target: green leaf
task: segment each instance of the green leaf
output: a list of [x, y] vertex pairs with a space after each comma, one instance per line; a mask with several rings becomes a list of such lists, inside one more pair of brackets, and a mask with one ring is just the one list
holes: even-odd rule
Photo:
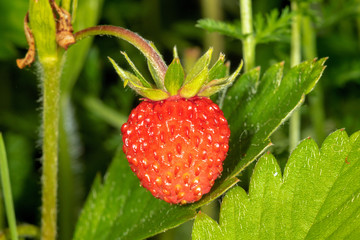
[[204, 69], [208, 69], [207, 68], [210, 62], [212, 53], [213, 52], [213, 48], [211, 48], [199, 59], [198, 59], [192, 68], [187, 75], [185, 79], [185, 84], [191, 81], [199, 75], [199, 74], [204, 72]]
[[168, 91], [171, 95], [177, 95], [178, 91], [181, 87], [184, 81], [184, 71], [181, 65], [179, 58], [175, 57], [171, 64], [169, 66], [165, 75], [165, 86]]
[[[225, 116], [229, 116], [228, 119], [231, 129], [232, 136], [231, 141], [232, 151], [228, 154], [235, 158], [244, 154], [248, 155], [247, 152], [251, 147], [256, 147], [260, 144], [267, 146], [269, 137], [278, 127], [282, 123], [287, 119], [293, 110], [303, 102], [305, 94], [309, 92], [319, 79], [324, 69], [323, 64], [326, 59], [322, 59], [316, 62], [308, 61], [303, 63], [293, 68], [283, 77], [283, 63], [277, 64], [269, 68], [263, 76], [259, 83], [252, 87], [242, 98], [243, 101], [234, 101], [239, 93], [232, 94], [230, 93], [224, 101], [224, 112]], [[240, 170], [242, 164], [246, 166], [249, 162], [245, 162], [236, 166], [235, 171]], [[252, 82], [257, 82], [257, 76], [256, 75]], [[231, 164], [228, 169], [234, 169]], [[240, 147], [238, 143], [240, 140]]]
[[13, 197], [14, 201], [18, 201], [23, 196], [24, 192], [28, 187], [31, 177], [31, 169], [34, 168], [32, 159], [31, 157], [33, 153], [32, 152], [31, 142], [23, 136], [11, 132], [7, 132], [4, 136], [4, 140], [7, 145], [7, 153], [9, 161], [8, 163], [9, 167], [10, 176], [12, 192]]
[[106, 175], [104, 183], [101, 185], [98, 179], [95, 182], [92, 190], [82, 212], [76, 228], [74, 240], [86, 240], [128, 239], [132, 240], [139, 239], [143, 239], [161, 232], [165, 230], [178, 225], [194, 217], [197, 212], [189, 206], [171, 205], [161, 200], [155, 198], [145, 189], [140, 186], [139, 181], [130, 168], [124, 154], [119, 150], [114, 159]]
[[256, 34], [255, 39], [257, 43], [263, 43], [283, 41], [289, 41], [290, 35], [291, 19], [294, 13], [289, 11], [289, 8], [284, 8], [280, 16], [278, 9], [273, 10], [264, 18], [262, 14], [256, 14], [254, 25]]
[[281, 174], [281, 170], [275, 158], [269, 153], [264, 155], [256, 165], [250, 184], [249, 195], [241, 187], [235, 187], [229, 191], [223, 200], [221, 207], [219, 225], [217, 226], [205, 216], [199, 217], [193, 231], [199, 235], [224, 233], [224, 239], [348, 239], [356, 239], [359, 232], [360, 222], [360, 183], [359, 179], [360, 173], [360, 131], [349, 138], [344, 130], [339, 130], [329, 135], [324, 142], [320, 151], [314, 140], [307, 139], [300, 143], [292, 153], [286, 166], [283, 178]]
[[192, 235], [192, 239], [195, 240], [201, 240], [205, 239], [210, 240], [214, 239], [215, 240], [222, 239], [225, 237], [224, 236], [221, 229], [215, 220], [205, 214], [201, 212], [199, 212], [195, 219], [194, 224]]
[[231, 23], [227, 23], [222, 21], [218, 21], [211, 19], [201, 19], [197, 22], [196, 26], [204, 29], [210, 32], [217, 32], [226, 36], [227, 36], [242, 40], [245, 39], [245, 35], [242, 34], [241, 26], [240, 22]]

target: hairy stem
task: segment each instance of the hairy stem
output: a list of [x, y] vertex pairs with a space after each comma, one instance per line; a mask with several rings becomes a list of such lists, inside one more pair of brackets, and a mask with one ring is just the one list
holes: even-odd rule
[[155, 68], [155, 70], [158, 75], [162, 80], [165, 78], [165, 74], [167, 69], [167, 66], [164, 61], [160, 55], [149, 43], [149, 42], [144, 39], [140, 36], [130, 30], [115, 26], [104, 25], [100, 26], [96, 26], [85, 29], [75, 33], [75, 38], [77, 42], [87, 37], [92, 36], [100, 36], [104, 35], [113, 36], [117, 37], [129, 42], [141, 51], [145, 56], [152, 64]]
[[246, 37], [244, 41], [243, 42], [243, 55], [245, 67], [246, 72], [255, 67], [255, 50], [256, 44], [255, 39], [253, 33], [253, 28], [252, 9], [252, 5], [251, 0], [240, 0], [240, 14], [241, 18], [242, 34], [246, 35]]
[[11, 239], [13, 240], [17, 240], [18, 236], [16, 226], [16, 221], [14, 208], [13, 203], [11, 187], [10, 179], [9, 174], [8, 162], [6, 154], [6, 152], [3, 140], [2, 134], [0, 132], [0, 162], [1, 180], [4, 199], [6, 211], [8, 222], [10, 229]]
[[43, 117], [43, 164], [42, 187], [42, 228], [41, 239], [51, 240], [56, 239], [57, 207], [57, 191], [58, 187], [57, 183], [58, 165], [58, 134], [59, 112], [60, 79], [60, 67], [56, 58], [54, 59], [50, 59], [42, 65], [43, 69]]
[[[298, 4], [295, 0], [291, 2], [291, 9], [295, 13], [292, 20], [291, 41], [291, 65], [292, 67], [299, 64], [301, 60], [301, 32], [300, 34], [301, 28], [301, 17], [299, 13], [297, 13], [298, 9]], [[300, 140], [301, 118], [300, 109], [295, 110], [290, 119], [289, 140], [289, 150], [292, 151], [297, 145]]]

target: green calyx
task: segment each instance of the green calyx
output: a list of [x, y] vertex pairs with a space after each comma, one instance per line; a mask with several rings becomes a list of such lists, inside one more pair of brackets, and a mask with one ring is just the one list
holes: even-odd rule
[[[174, 47], [174, 59], [168, 67], [164, 77], [160, 77], [156, 72], [156, 66], [152, 65], [150, 61], [148, 61], [149, 70], [153, 78], [153, 81], [147, 81], [135, 66], [126, 53], [122, 52], [125, 58], [131, 67], [134, 73], [131, 73], [119, 67], [114, 60], [109, 57], [109, 59], [116, 71], [124, 83], [124, 87], [127, 85], [140, 95], [146, 98], [156, 101], [163, 100], [173, 96], [179, 96], [185, 98], [190, 98], [196, 96], [201, 96], [208, 97], [212, 95], [233, 83], [241, 70], [243, 63], [241, 62], [237, 69], [229, 77], [229, 64], [225, 63], [225, 55], [221, 53], [215, 64], [209, 68], [211, 58], [213, 50], [211, 47], [202, 57], [200, 57], [196, 62], [189, 72], [185, 74], [179, 58], [176, 47]], [[151, 46], [157, 51], [154, 45]]]

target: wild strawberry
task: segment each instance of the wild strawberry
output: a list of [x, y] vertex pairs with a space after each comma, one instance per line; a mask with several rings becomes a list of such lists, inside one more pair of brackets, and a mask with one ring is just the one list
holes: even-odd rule
[[209, 99], [210, 95], [222, 89], [232, 83], [241, 69], [241, 64], [231, 76], [227, 76], [227, 67], [224, 63], [224, 55], [221, 54], [217, 62], [209, 70], [208, 68], [212, 52], [212, 48], [197, 61], [186, 77], [177, 55], [176, 49], [174, 49], [174, 59], [167, 69], [163, 78], [155, 74], [154, 66], [149, 66], [157, 87], [145, 80], [124, 52], [125, 57], [133, 68], [135, 75], [119, 68], [111, 58], [110, 60], [123, 81], [145, 98], [131, 113], [127, 122], [122, 126], [123, 142], [123, 150], [130, 164], [132, 170], [140, 180], [142, 186], [149, 190], [153, 196], [164, 200], [169, 203], [180, 204], [190, 203], [198, 200], [205, 194], [209, 192], [215, 181], [220, 175], [222, 171], [222, 165], [229, 147], [228, 143], [230, 132], [227, 121], [219, 107]]

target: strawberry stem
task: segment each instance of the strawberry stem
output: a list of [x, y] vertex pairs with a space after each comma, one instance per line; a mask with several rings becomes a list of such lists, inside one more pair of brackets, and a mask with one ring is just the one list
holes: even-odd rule
[[42, 65], [43, 71], [43, 117], [43, 154], [42, 197], [42, 239], [56, 239], [57, 208], [57, 196], [58, 164], [58, 137], [59, 131], [58, 129], [59, 117], [60, 77], [59, 73], [61, 68], [58, 58], [57, 60], [48, 62]]
[[141, 51], [154, 67], [155, 70], [162, 81], [164, 81], [165, 75], [167, 68], [167, 66], [159, 53], [151, 46], [149, 42], [137, 34], [127, 29], [121, 27], [106, 25], [102, 25], [100, 26], [96, 26], [84, 29], [76, 33], [75, 34], [75, 38], [77, 42], [87, 37], [100, 35], [99, 36], [105, 35], [114, 36], [120, 38], [127, 41], [133, 45]]
[[30, 1], [29, 16], [30, 24], [36, 47], [36, 52], [39, 62], [38, 67], [41, 78], [42, 90], [42, 102], [43, 106], [42, 117], [43, 124], [42, 129], [42, 149], [43, 153], [42, 162], [42, 189], [41, 226], [41, 239], [52, 240], [56, 240], [57, 230], [57, 193], [58, 187], [57, 183], [58, 177], [58, 133], [59, 111], [60, 81], [64, 50], [58, 47], [56, 40], [56, 36], [57, 30], [52, 7], [48, 0], [39, 0], [35, 1]]

